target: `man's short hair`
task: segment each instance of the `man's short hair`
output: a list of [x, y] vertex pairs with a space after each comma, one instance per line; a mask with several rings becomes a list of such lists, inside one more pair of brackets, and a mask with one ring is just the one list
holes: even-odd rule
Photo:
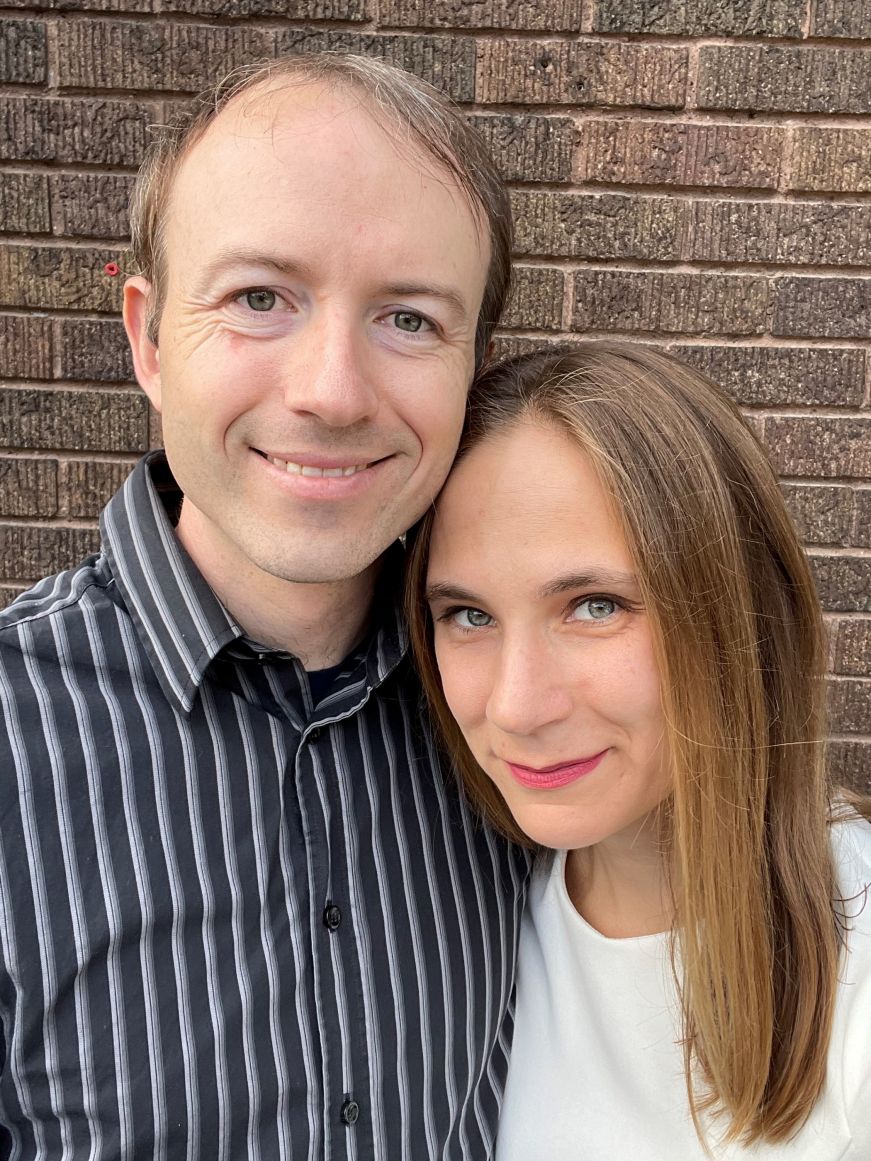
[[173, 181], [182, 159], [226, 105], [237, 95], [263, 87], [272, 93], [286, 83], [322, 83], [359, 93], [366, 100], [375, 119], [402, 144], [417, 148], [457, 182], [490, 242], [490, 265], [474, 339], [476, 368], [483, 363], [491, 335], [500, 318], [510, 284], [512, 235], [511, 214], [507, 191], [484, 139], [470, 126], [460, 109], [435, 87], [405, 71], [374, 59], [350, 54], [324, 52], [286, 56], [234, 70], [212, 88], [201, 93], [168, 126], [160, 126], [137, 177], [131, 207], [133, 257], [139, 273], [152, 283], [148, 322], [148, 336], [155, 344], [166, 287], [165, 227]]

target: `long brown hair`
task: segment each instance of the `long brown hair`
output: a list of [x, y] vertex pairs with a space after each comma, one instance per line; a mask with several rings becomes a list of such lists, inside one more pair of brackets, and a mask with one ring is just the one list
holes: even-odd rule
[[[843, 933], [828, 834], [828, 796], [824, 766], [824, 648], [821, 612], [811, 573], [764, 451], [734, 405], [702, 375], [652, 348], [614, 342], [589, 342], [525, 355], [487, 369], [473, 388], [460, 457], [486, 436], [522, 421], [544, 422], [567, 434], [592, 461], [612, 499], [633, 557], [654, 637], [674, 785], [663, 818], [674, 907], [673, 960], [682, 1009], [682, 1041], [690, 1107], [699, 1136], [705, 1141], [702, 1113], [722, 1114], [725, 1140], [784, 1142], [801, 1128], [823, 1089]], [[525, 841], [493, 783], [477, 766], [447, 708], [436, 667], [425, 591], [428, 548], [433, 516], [431, 511], [418, 530], [409, 554], [408, 611], [414, 649], [435, 723], [472, 799], [491, 822], [517, 841]]]

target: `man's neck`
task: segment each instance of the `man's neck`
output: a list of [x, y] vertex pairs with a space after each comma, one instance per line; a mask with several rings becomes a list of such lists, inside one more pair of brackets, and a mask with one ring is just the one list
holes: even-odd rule
[[365, 633], [374, 598], [375, 584], [379, 571], [378, 561], [362, 574], [341, 581], [322, 583], [304, 583], [285, 580], [267, 573], [241, 554], [227, 541], [198, 535], [194, 521], [190, 520], [191, 508], [183, 504], [176, 532], [183, 546], [221, 602], [250, 638], [271, 648], [284, 650], [297, 656], [307, 670], [323, 669], [338, 664], [349, 654]]

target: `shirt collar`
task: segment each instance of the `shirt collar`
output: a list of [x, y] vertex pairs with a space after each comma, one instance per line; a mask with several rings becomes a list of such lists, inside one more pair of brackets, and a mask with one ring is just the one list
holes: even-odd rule
[[[99, 518], [103, 545], [116, 583], [165, 695], [183, 714], [190, 714], [210, 663], [224, 647], [244, 636], [244, 630], [223, 606], [177, 538], [167, 510], [177, 508], [182, 497], [162, 450], [145, 455]], [[373, 632], [366, 653], [366, 685], [371, 689], [380, 684], [397, 665], [407, 649], [407, 632], [398, 604], [402, 551], [399, 545], [388, 551], [374, 609]]]

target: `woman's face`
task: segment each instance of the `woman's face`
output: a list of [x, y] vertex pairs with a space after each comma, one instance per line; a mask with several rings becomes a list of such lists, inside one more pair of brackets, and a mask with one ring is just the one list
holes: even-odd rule
[[669, 791], [659, 679], [649, 625], [625, 539], [590, 460], [561, 431], [524, 421], [479, 443], [455, 468], [438, 502], [426, 585], [435, 628], [435, 649], [446, 699], [476, 760], [499, 789], [520, 827], [539, 844], [575, 850], [621, 835], [631, 837]]

